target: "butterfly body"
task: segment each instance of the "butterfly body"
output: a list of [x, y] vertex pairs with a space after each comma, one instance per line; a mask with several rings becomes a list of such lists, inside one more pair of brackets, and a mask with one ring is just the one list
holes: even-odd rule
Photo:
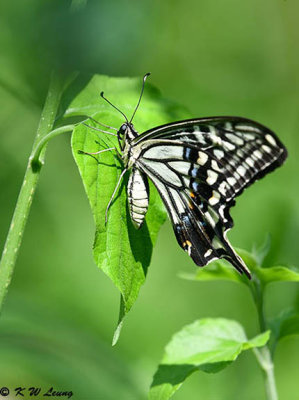
[[132, 222], [135, 228], [139, 229], [142, 225], [144, 221], [145, 216], [147, 212], [149, 201], [149, 187], [147, 178], [143, 172], [134, 166], [130, 172], [130, 176], [128, 181], [127, 190], [129, 210]]
[[149, 200], [149, 187], [147, 178], [141, 170], [136, 166], [136, 162], [139, 156], [141, 149], [132, 147], [133, 140], [138, 137], [138, 133], [135, 129], [132, 123], [125, 122], [127, 123], [122, 124], [117, 134], [120, 148], [122, 153], [121, 155], [125, 169], [130, 170], [130, 176], [128, 181], [127, 190], [128, 202], [129, 210], [132, 222], [135, 228], [138, 229], [142, 226], [148, 208]]

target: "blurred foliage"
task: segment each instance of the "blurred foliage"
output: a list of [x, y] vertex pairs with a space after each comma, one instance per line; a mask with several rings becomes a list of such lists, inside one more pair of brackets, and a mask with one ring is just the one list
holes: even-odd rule
[[[64, 74], [72, 70], [121, 76], [142, 76], [145, 72], [152, 71], [152, 81], [166, 97], [184, 104], [194, 116], [237, 115], [252, 118], [272, 128], [289, 150], [289, 158], [283, 167], [256, 183], [239, 198], [233, 213], [235, 226], [229, 236], [234, 246], [250, 249], [254, 243], [261, 243], [267, 231], [272, 235], [272, 247], [263, 265], [298, 265], [299, 190], [297, 177], [299, 140], [298, 99], [299, 36], [298, 21], [299, 3], [281, 0], [212, 2], [205, 0], [169, 1], [88, 1], [85, 9], [69, 12], [70, 0], [18, 1], [0, 3], [0, 119], [1, 125], [0, 166], [1, 193], [0, 198], [1, 244], [4, 242], [34, 136], [48, 84], [50, 69], [54, 66]], [[201, 285], [176, 278], [177, 273], [195, 271], [196, 267], [177, 245], [169, 223], [163, 227], [155, 247], [146, 285], [131, 313], [118, 346], [111, 350], [110, 345], [118, 303], [117, 292], [107, 278], [94, 265], [90, 249], [93, 238], [93, 224], [87, 201], [70, 150], [70, 138], [66, 135], [51, 142], [9, 295], [0, 319], [1, 385], [54, 385], [75, 391], [75, 399], [93, 398], [102, 399], [119, 398], [140, 399], [145, 397], [163, 348], [173, 333], [196, 319], [206, 317], [223, 317], [240, 321], [251, 338], [257, 331], [256, 314], [245, 287], [228, 282], [207, 282]], [[245, 352], [243, 357], [217, 375], [201, 374], [192, 376], [189, 382], [175, 395], [176, 399], [236, 399], [251, 400], [254, 393], [263, 393], [262, 377], [251, 354]], [[275, 360], [278, 389], [281, 398], [296, 400], [299, 350], [298, 338], [289, 337], [277, 345]], [[282, 309], [293, 307], [296, 298], [296, 283], [285, 282], [268, 285], [265, 299], [267, 316], [275, 318]], [[142, 114], [142, 104], [136, 116], [136, 129]], [[153, 126], [160, 122], [152, 119]]]
[[264, 346], [267, 342], [270, 335], [270, 331], [265, 332], [257, 336], [250, 340], [248, 340], [242, 326], [235, 321], [220, 318], [216, 319], [211, 319], [208, 318], [195, 321], [191, 324], [186, 326], [174, 335], [171, 340], [166, 346], [164, 355], [152, 382], [149, 398], [152, 400], [168, 400], [180, 387], [186, 378], [196, 371], [199, 370], [209, 373], [215, 373], [220, 371], [234, 361], [243, 351], [254, 348]]
[[271, 243], [269, 235], [262, 246], [254, 246], [254, 251], [250, 253], [244, 250], [238, 249], [238, 253], [242, 258], [251, 272], [251, 280], [241, 275], [234, 273], [233, 268], [226, 260], [220, 259], [211, 263], [208, 268], [200, 269], [194, 274], [181, 274], [182, 278], [199, 282], [216, 281], [230, 281], [247, 285], [255, 305], [261, 333], [248, 343], [244, 341], [246, 337], [243, 327], [235, 321], [220, 319], [209, 319], [197, 321], [178, 332], [166, 347], [165, 354], [154, 376], [150, 392], [150, 399], [168, 400], [175, 393], [187, 377], [197, 370], [201, 370], [205, 372], [218, 372], [235, 360], [241, 351], [249, 348], [262, 347], [261, 351], [255, 348], [254, 353], [261, 368], [269, 378], [267, 379], [268, 391], [273, 394], [266, 398], [272, 399], [277, 397], [275, 383], [269, 364], [274, 365], [275, 350], [278, 342], [289, 336], [299, 336], [299, 316], [295, 304], [290, 310], [283, 309], [275, 318], [269, 319], [265, 313], [264, 301], [266, 288], [272, 282], [299, 282], [299, 269], [290, 266], [272, 267], [263, 267], [264, 260], [271, 249]]

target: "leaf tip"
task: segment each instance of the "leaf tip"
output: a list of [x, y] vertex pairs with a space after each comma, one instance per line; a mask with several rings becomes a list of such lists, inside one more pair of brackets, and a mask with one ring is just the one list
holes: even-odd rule
[[121, 320], [118, 324], [115, 330], [112, 341], [112, 346], [115, 346], [117, 343], [119, 339], [121, 331], [123, 324], [123, 320]]
[[112, 346], [115, 346], [117, 343], [119, 339], [123, 324], [124, 320], [126, 314], [125, 303], [123, 296], [121, 294], [120, 298], [120, 302], [119, 315], [118, 323], [116, 329], [115, 329], [112, 341]]

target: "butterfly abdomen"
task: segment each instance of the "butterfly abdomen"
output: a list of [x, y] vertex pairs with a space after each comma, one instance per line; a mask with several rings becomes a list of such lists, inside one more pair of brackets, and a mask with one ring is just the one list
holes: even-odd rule
[[133, 168], [129, 179], [127, 188], [128, 194], [128, 198], [129, 208], [131, 219], [136, 229], [140, 228], [144, 220], [148, 207], [149, 201], [149, 197], [148, 182], [146, 177], [138, 168]]

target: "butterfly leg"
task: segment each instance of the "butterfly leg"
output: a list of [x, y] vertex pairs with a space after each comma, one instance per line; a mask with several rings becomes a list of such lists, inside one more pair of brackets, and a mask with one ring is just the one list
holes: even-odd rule
[[[122, 156], [118, 149], [115, 147], [111, 147], [113, 148], [108, 148], [105, 150], [115, 150], [119, 159], [121, 160], [122, 158]], [[94, 142], [96, 143], [101, 146], [103, 145], [100, 143], [101, 142], [96, 141]], [[103, 143], [107, 144], [106, 142]]]
[[115, 188], [110, 199], [106, 209], [105, 216], [105, 225], [107, 224], [108, 216], [108, 211], [110, 207], [114, 197], [118, 189], [122, 179], [124, 175], [127, 171], [126, 167], [122, 172], [119, 178]]
[[86, 127], [94, 130], [103, 133], [113, 136], [117, 137], [117, 134], [111, 132], [105, 131], [101, 129], [97, 128], [87, 124], [84, 122], [82, 122], [82, 125], [86, 126]]
[[108, 151], [116, 150], [118, 153], [118, 150], [114, 147], [110, 147], [112, 148], [106, 148], [106, 149], [95, 152], [85, 152], [81, 150], [78, 150], [78, 153], [81, 154], [91, 155], [95, 155]]
[[98, 121], [92, 117], [88, 116], [89, 119], [97, 124], [109, 129], [111, 129], [117, 131], [117, 129], [108, 125], [105, 124]]

